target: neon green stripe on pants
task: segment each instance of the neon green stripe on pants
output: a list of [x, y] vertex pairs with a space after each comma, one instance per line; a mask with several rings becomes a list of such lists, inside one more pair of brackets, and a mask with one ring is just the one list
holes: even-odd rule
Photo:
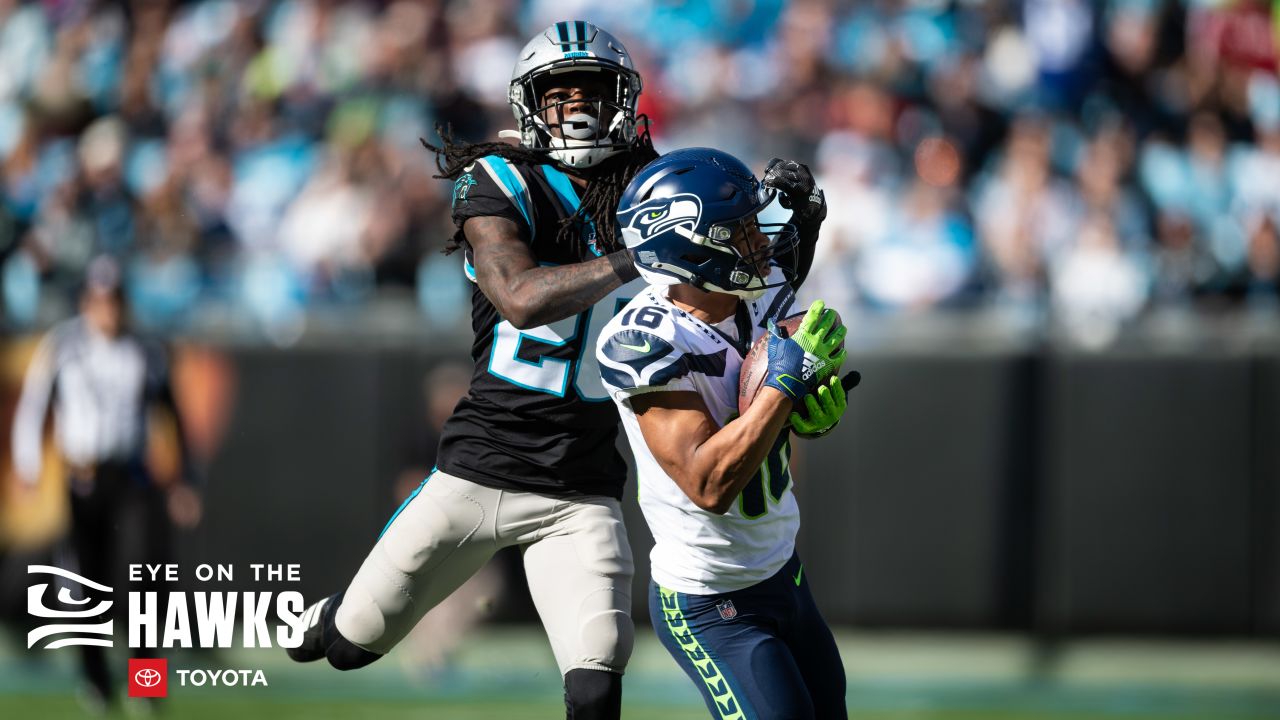
[[705, 651], [686, 623], [679, 601], [679, 593], [659, 586], [664, 620], [668, 630], [689, 659], [697, 669], [712, 697], [718, 711], [718, 717], [722, 720], [746, 720], [742, 707], [725, 676], [721, 673], [712, 657]]

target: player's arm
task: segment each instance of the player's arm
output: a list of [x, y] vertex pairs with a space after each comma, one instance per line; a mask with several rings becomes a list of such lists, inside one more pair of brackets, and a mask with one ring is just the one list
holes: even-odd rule
[[203, 510], [200, 496], [196, 488], [200, 483], [184, 420], [174, 393], [170, 354], [167, 349], [153, 345], [146, 347], [148, 358], [148, 378], [150, 403], [170, 417], [174, 431], [176, 444], [181, 457], [181, 475], [168, 488], [167, 504], [170, 517], [177, 526], [190, 528], [199, 524]]
[[34, 486], [38, 481], [42, 464], [44, 430], [51, 398], [55, 387], [56, 373], [54, 361], [55, 335], [51, 334], [41, 341], [29, 364], [23, 384], [21, 396], [15, 413], [12, 429], [13, 464], [18, 478], [26, 487]]
[[827, 211], [824, 192], [818, 188], [811, 172], [807, 166], [798, 162], [774, 158], [766, 168], [762, 184], [779, 193], [781, 206], [792, 210], [791, 222], [796, 226], [800, 239], [792, 256], [773, 259], [777, 263], [792, 270], [794, 277], [790, 285], [797, 290], [807, 277], [812, 265], [821, 224], [825, 219]]
[[688, 391], [647, 393], [633, 397], [630, 402], [650, 451], [663, 469], [699, 508], [717, 514], [725, 514], [765, 460], [774, 442], [785, 426], [792, 407], [792, 400], [781, 391], [765, 387], [744, 414], [719, 428], [699, 395]]
[[768, 364], [761, 389], [743, 414], [719, 428], [699, 395], [685, 391], [635, 395], [629, 400], [650, 451], [666, 472], [698, 507], [719, 514], [726, 512], [764, 460], [792, 412], [795, 402], [818, 390], [837, 372], [848, 352], [842, 348], [845, 330], [820, 300], [812, 304], [792, 337], [787, 337], [771, 324], [768, 342]]
[[477, 283], [502, 316], [520, 330], [544, 325], [583, 312], [615, 288], [638, 276], [628, 250], [623, 250], [585, 262], [551, 267], [539, 266], [526, 242], [521, 239], [519, 226], [509, 219], [496, 216], [480, 216], [466, 219], [462, 230], [472, 250]]

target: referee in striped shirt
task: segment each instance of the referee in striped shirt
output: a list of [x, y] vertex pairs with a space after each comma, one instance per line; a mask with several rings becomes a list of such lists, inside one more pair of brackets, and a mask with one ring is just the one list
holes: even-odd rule
[[[71, 554], [59, 562], [94, 581], [115, 585], [129, 562], [167, 562], [171, 556], [171, 523], [189, 527], [198, 523], [202, 504], [188, 482], [192, 476], [185, 438], [169, 381], [168, 362], [162, 348], [144, 342], [126, 328], [124, 299], [118, 265], [105, 256], [91, 262], [80, 296], [79, 315], [54, 327], [40, 343], [27, 371], [13, 425], [12, 456], [19, 480], [33, 488], [41, 473], [46, 418], [53, 414], [55, 446], [69, 474], [71, 529], [63, 549]], [[172, 414], [183, 461], [184, 477], [162, 489], [154, 483], [145, 466], [148, 411], [156, 406]], [[89, 703], [100, 708], [112, 703], [115, 696], [104, 648], [81, 646], [81, 662]]]

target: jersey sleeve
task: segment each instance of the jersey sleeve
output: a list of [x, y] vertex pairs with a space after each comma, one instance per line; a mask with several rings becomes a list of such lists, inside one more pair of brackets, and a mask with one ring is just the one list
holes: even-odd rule
[[663, 391], [698, 391], [692, 377], [694, 372], [713, 373], [724, 374], [725, 353], [706, 355], [693, 351], [682, 336], [666, 309], [652, 306], [630, 306], [606, 326], [597, 345], [597, 356], [604, 386], [616, 401], [623, 402], [639, 394]]
[[454, 182], [451, 198], [452, 216], [455, 224], [460, 230], [467, 219], [475, 217], [501, 217], [512, 221], [518, 226], [523, 237], [527, 239], [532, 235], [533, 205], [526, 180], [514, 164], [497, 156], [486, 156], [469, 165]]
[[58, 329], [52, 332], [39, 343], [27, 369], [23, 383], [21, 395], [14, 417], [12, 428], [12, 454], [14, 467], [20, 480], [27, 486], [34, 486], [38, 481], [42, 466], [44, 426], [57, 375], [56, 367], [57, 347], [62, 330]]

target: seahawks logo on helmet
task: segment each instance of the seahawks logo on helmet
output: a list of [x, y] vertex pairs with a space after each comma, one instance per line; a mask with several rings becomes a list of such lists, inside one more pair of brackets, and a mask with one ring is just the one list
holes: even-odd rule
[[651, 199], [620, 214], [619, 217], [628, 246], [633, 246], [672, 230], [687, 239], [692, 239], [702, 216], [702, 204], [699, 196], [689, 193], [685, 193], [664, 197]]

